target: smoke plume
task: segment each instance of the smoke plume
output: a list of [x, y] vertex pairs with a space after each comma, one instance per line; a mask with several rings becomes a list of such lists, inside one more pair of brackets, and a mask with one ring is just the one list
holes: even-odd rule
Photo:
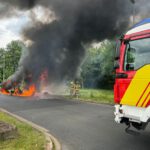
[[44, 8], [49, 10], [54, 13], [56, 18], [52, 21], [48, 22], [44, 22], [34, 21], [33, 25], [27, 26], [23, 31], [22, 35], [25, 40], [29, 40], [33, 43], [28, 47], [28, 51], [26, 56], [22, 56], [19, 66], [18, 70], [11, 78], [12, 81], [17, 81], [21, 80], [27, 76], [28, 74], [32, 74], [32, 81], [37, 83], [40, 75], [46, 68], [48, 72], [48, 78], [49, 83], [54, 82], [62, 82], [63, 80], [73, 78], [76, 74], [78, 68], [84, 56], [85, 52], [84, 45], [97, 41], [101, 41], [105, 39], [111, 39], [125, 31], [129, 24], [129, 19], [132, 14], [132, 4], [130, 0], [73, 0], [75, 1], [69, 0], [7, 0], [3, 1], [1, 0], [0, 2], [3, 7], [7, 7], [9, 9], [3, 9], [3, 16], [7, 15], [5, 14], [13, 15], [12, 8], [19, 10], [33, 10], [33, 8], [40, 6]]

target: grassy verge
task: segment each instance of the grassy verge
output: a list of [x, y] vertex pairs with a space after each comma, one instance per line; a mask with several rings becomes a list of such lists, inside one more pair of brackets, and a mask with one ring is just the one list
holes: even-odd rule
[[34, 129], [30, 126], [21, 122], [6, 114], [2, 112], [0, 112], [0, 120], [16, 126], [19, 132], [19, 134], [18, 138], [10, 140], [4, 141], [0, 141], [0, 150], [43, 150], [45, 149], [46, 141], [45, 136], [41, 133]]
[[[113, 97], [114, 97], [113, 95], [113, 91], [111, 90], [107, 90], [91, 89], [81, 89], [80, 92], [79, 99], [86, 101], [88, 101], [100, 103], [104, 103], [113, 104]], [[71, 98], [70, 95], [69, 97]]]

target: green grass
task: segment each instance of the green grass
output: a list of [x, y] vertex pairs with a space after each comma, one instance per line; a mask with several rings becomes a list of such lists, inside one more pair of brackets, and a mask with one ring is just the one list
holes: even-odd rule
[[81, 89], [80, 92], [79, 99], [81, 100], [95, 102], [100, 103], [104, 103], [113, 104], [113, 98], [114, 100], [113, 91], [111, 90], [107, 90], [91, 89]]
[[21, 122], [6, 114], [2, 112], [0, 112], [0, 120], [16, 126], [18, 130], [19, 134], [19, 136], [15, 139], [13, 139], [5, 141], [0, 141], [0, 150], [44, 150], [45, 148], [46, 140], [44, 135], [40, 132], [34, 129], [30, 126]]

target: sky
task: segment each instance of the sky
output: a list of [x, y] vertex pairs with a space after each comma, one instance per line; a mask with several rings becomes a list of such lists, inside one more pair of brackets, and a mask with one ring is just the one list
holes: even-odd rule
[[25, 25], [29, 22], [29, 18], [27, 14], [28, 13], [23, 13], [18, 16], [10, 18], [9, 19], [5, 18], [0, 20], [0, 48], [2, 48], [7, 47], [5, 46], [13, 40], [20, 40], [21, 38], [21, 31], [24, 26], [25, 28]]
[[34, 8], [33, 7], [32, 11], [18, 11], [18, 15], [14, 16], [13, 16], [10, 18], [2, 18], [0, 21], [0, 48], [4, 48], [9, 43], [13, 40], [21, 40], [21, 32], [24, 27], [30, 23], [32, 25], [31, 16], [31, 12], [33, 16], [34, 14], [34, 19], [37, 21], [44, 23], [48, 23], [56, 19], [55, 15], [51, 11], [46, 9], [41, 6], [38, 6]]

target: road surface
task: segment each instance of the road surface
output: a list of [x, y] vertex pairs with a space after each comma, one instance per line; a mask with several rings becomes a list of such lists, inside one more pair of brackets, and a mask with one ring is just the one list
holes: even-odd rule
[[35, 100], [31, 98], [23, 99], [25, 98], [10, 97], [0, 95], [0, 107], [1, 107], [20, 116], [48, 129], [50, 132], [52, 134], [59, 140], [62, 145], [63, 150], [115, 150], [119, 149], [124, 150], [150, 150], [150, 130], [149, 125], [146, 130], [141, 132], [141, 135], [137, 136], [129, 135], [124, 132], [125, 126], [123, 125], [119, 125], [114, 122], [114, 118], [113, 113], [114, 109], [112, 106], [99, 104], [94, 104], [83, 102], [69, 100], [65, 100], [60, 98], [54, 98], [39, 100]]

